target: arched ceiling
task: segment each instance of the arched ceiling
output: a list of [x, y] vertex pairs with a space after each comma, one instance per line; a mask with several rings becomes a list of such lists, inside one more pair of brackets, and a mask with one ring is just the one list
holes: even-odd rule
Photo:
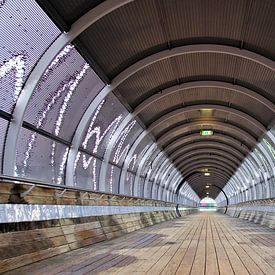
[[[212, 182], [222, 188], [234, 173], [242, 161], [263, 135], [274, 124], [275, 110], [275, 67], [274, 63], [275, 55], [274, 47], [275, 43], [275, 2], [271, 0], [258, 1], [242, 0], [223, 1], [211, 0], [195, 0], [191, 1], [171, 0], [105, 1], [93, 0], [70, 1], [38, 0], [40, 4], [62, 31], [69, 31], [72, 25], [84, 15], [103, 2], [108, 6], [109, 12], [95, 23], [84, 30], [73, 42], [82, 54], [106, 83], [114, 83], [114, 93], [128, 109], [145, 127], [182, 173], [185, 178], [191, 172], [188, 182], [201, 198], [205, 196], [205, 184]], [[214, 136], [206, 137], [199, 135], [202, 129], [213, 130]], [[208, 167], [211, 176], [205, 177], [201, 170]], [[210, 195], [214, 197], [219, 193], [219, 189], [212, 189]]]

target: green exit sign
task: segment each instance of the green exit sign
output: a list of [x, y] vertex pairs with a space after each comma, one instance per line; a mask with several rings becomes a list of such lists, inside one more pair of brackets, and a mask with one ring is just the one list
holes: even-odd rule
[[213, 135], [213, 131], [211, 130], [203, 130], [199, 133], [203, 136], [208, 136]]

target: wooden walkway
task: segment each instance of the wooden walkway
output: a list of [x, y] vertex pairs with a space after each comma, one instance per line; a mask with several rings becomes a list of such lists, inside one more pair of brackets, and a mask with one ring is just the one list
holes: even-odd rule
[[206, 274], [212, 275], [219, 274], [235, 274], [239, 275], [252, 274], [258, 275], [263, 274], [275, 275], [275, 231], [252, 223], [213, 212], [201, 212], [195, 214], [140, 230], [115, 239], [111, 241], [107, 241], [71, 252], [21, 268], [7, 274], [108, 274], [191, 274], [197, 275]]

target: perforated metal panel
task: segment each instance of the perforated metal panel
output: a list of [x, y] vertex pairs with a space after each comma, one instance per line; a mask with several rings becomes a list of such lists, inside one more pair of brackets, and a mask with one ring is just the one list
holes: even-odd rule
[[134, 120], [127, 125], [121, 133], [117, 140], [117, 141], [112, 151], [111, 159], [112, 161], [120, 166], [122, 166], [124, 159], [125, 158], [128, 151], [138, 136], [142, 131], [142, 129], [138, 123]]
[[34, 0], [22, 1], [24, 0], [9, 0], [7, 1], [1, 1], [0, 12], [1, 23], [0, 34], [0, 47], [1, 51], [0, 60], [0, 109], [11, 112], [22, 89], [24, 83], [36, 63], [48, 47], [57, 37], [61, 33], [58, 29], [37, 4]]
[[0, 118], [0, 173], [2, 173], [2, 165], [4, 149], [5, 138], [6, 132], [8, 125], [8, 121], [4, 120], [5, 119]]
[[76, 163], [75, 176], [75, 185], [82, 188], [94, 190], [98, 190], [98, 183], [100, 170], [102, 162], [102, 161], [90, 155], [79, 152], [78, 159], [79, 157], [77, 164]]
[[[152, 167], [153, 173], [150, 174], [150, 178], [151, 180], [155, 180], [159, 170], [158, 169], [167, 158], [166, 157], [162, 152], [161, 154], [160, 152], [161, 156], [157, 161], [154, 161], [156, 157], [158, 157], [159, 156], [157, 152], [156, 151], [155, 155], [152, 156], [150, 160], [151, 163], [152, 161]], [[148, 165], [144, 166], [147, 167], [147, 166]]]
[[137, 195], [138, 197], [142, 197], [143, 195], [144, 188], [145, 178], [140, 178], [137, 188]]
[[108, 165], [107, 178], [106, 176], [107, 182], [107, 186], [106, 191], [112, 193], [120, 193], [118, 192], [119, 186], [119, 181], [121, 169], [116, 166], [110, 164]]
[[149, 198], [151, 197], [151, 192], [153, 183], [150, 181], [148, 181], [147, 186], [145, 187], [147, 187], [145, 191], [144, 189], [144, 197]]
[[147, 174], [147, 172], [150, 177], [153, 175], [155, 171], [156, 163], [154, 161], [156, 157], [157, 157], [160, 152], [160, 150], [156, 147], [153, 151], [147, 158], [144, 164], [143, 168], [141, 172], [141, 176], [146, 176]]
[[112, 137], [119, 125], [128, 113], [124, 107], [112, 93], [105, 98], [97, 108], [95, 112], [91, 117], [90, 121], [83, 137], [82, 143], [82, 147], [98, 155], [103, 156], [111, 137]]
[[133, 194], [133, 189], [135, 177], [135, 174], [131, 172], [127, 172], [126, 178], [124, 184], [124, 194], [132, 196]]
[[70, 141], [79, 121], [89, 104], [103, 87], [104, 83], [99, 78], [72, 45], [68, 45], [61, 51], [45, 72], [28, 105], [24, 119], [37, 127], [45, 130]]
[[17, 145], [16, 166], [16, 172], [19, 177], [23, 177], [30, 178], [53, 183], [58, 184], [64, 184], [64, 177], [66, 160], [68, 152], [68, 147], [62, 144], [58, 143], [36, 133], [23, 128], [21, 128], [19, 136], [19, 140]]
[[150, 147], [151, 146], [153, 142], [152, 141], [149, 137], [145, 137], [139, 144], [138, 146], [131, 157], [131, 161], [128, 166], [128, 170], [130, 170], [136, 172], [140, 163], [140, 162], [144, 156], [144, 155]]

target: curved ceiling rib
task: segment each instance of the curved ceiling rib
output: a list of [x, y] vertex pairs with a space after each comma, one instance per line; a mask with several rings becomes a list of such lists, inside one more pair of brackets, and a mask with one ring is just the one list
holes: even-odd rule
[[208, 149], [203, 149], [204, 150], [199, 150], [185, 155], [183, 155], [173, 161], [174, 164], [177, 165], [181, 165], [186, 163], [190, 163], [194, 160], [198, 159], [199, 158], [206, 157], [208, 158], [213, 156], [213, 157], [217, 158], [219, 157], [223, 159], [224, 159], [225, 156], [228, 162], [229, 161], [235, 163], [235, 165], [239, 165], [241, 162], [241, 161], [230, 154], [226, 152], [222, 151], [216, 150], [215, 151], [210, 153]]
[[[147, 129], [143, 131], [135, 141], [130, 150], [125, 160], [123, 169], [127, 169], [126, 168], [129, 162], [131, 156], [134, 151], [143, 138], [147, 135], [155, 128], [159, 126], [165, 121], [172, 117], [172, 116], [176, 116], [177, 114], [191, 111], [195, 110], [206, 109], [213, 109], [220, 110], [235, 114], [236, 115], [241, 117], [245, 117], [248, 121], [253, 121], [262, 132], [265, 132], [265, 127], [259, 122], [253, 118], [244, 113], [229, 107], [221, 105], [207, 104], [203, 104], [199, 105], [196, 105], [190, 106], [173, 111], [161, 117], [151, 124]], [[107, 159], [106, 160], [102, 165], [103, 166], [102, 171], [100, 174], [100, 182], [105, 182], [108, 164]], [[253, 140], [253, 143], [256, 144], [256, 140], [255, 142], [252, 137], [242, 130], [238, 128], [237, 128], [239, 131], [245, 134], [245, 138], [248, 139]], [[225, 126], [229, 126], [225, 123], [224, 124]], [[232, 128], [236, 129], [235, 127]], [[105, 162], [105, 167], [104, 165]]]
[[275, 113], [275, 105], [268, 99], [256, 92], [251, 89], [238, 85], [226, 82], [220, 81], [206, 81], [202, 80], [200, 81], [194, 81], [172, 86], [156, 93], [146, 99], [137, 106], [132, 113], [133, 117], [137, 115], [143, 110], [159, 100], [168, 96], [171, 96], [176, 93], [180, 91], [187, 91], [191, 89], [202, 88], [218, 88], [227, 90], [229, 92], [233, 91], [238, 93], [249, 97], [264, 105], [273, 112]]
[[239, 143], [234, 143], [229, 139], [223, 138], [223, 139], [218, 137], [216, 138], [200, 138], [199, 134], [195, 135], [197, 136], [191, 137], [194, 139], [185, 140], [185, 137], [181, 137], [166, 147], [163, 147], [163, 148], [167, 154], [171, 154], [178, 150], [180, 146], [180, 148], [193, 144], [201, 144], [201, 142], [208, 142], [220, 144], [224, 144], [233, 148], [238, 151], [243, 155], [246, 155], [249, 151], [241, 146]]
[[148, 126], [148, 131], [151, 131], [162, 123], [180, 114], [184, 114], [184, 113], [196, 110], [209, 109], [210, 109], [227, 112], [235, 115], [246, 120], [263, 133], [267, 132], [266, 131], [266, 127], [261, 123], [253, 117], [249, 115], [248, 114], [233, 108], [227, 106], [215, 104], [200, 104], [198, 105], [194, 105], [180, 108], [165, 114], [159, 118], [158, 118], [152, 123]]
[[196, 187], [196, 189], [199, 190], [205, 189], [205, 185], [212, 183], [212, 185], [214, 180], [219, 185], [223, 185], [225, 181], [226, 183], [228, 180], [229, 179], [220, 174], [213, 172], [211, 176], [208, 177], [210, 178], [203, 177], [202, 175], [196, 174], [189, 178], [188, 181], [189, 185], [197, 186]]
[[[177, 47], [170, 50], [165, 50], [151, 55], [135, 63], [127, 68], [113, 79], [110, 85], [106, 86], [96, 97], [85, 112], [75, 132], [72, 142], [72, 146], [68, 155], [68, 166], [66, 176], [68, 185], [73, 184], [73, 164], [81, 142], [81, 139], [89, 121], [90, 116], [92, 115], [96, 108], [105, 97], [127, 79], [134, 74], [146, 67], [152, 64], [165, 59], [176, 56], [185, 54], [210, 52], [230, 55], [250, 60], [268, 68], [273, 71], [275, 70], [275, 63], [271, 60], [258, 54], [245, 50], [241, 50], [237, 48], [229, 46], [210, 44], [195, 45]], [[104, 158], [106, 161], [102, 165], [100, 176], [100, 181], [106, 181], [106, 174], [111, 154], [110, 150], [106, 150]], [[114, 135], [117, 137], [117, 133]]]
[[198, 133], [193, 134], [189, 135], [179, 136], [171, 142], [168, 142], [169, 145], [165, 146], [161, 146], [168, 154], [172, 152], [180, 145], [180, 146], [184, 146], [186, 144], [194, 142], [203, 140], [204, 141], [213, 141], [227, 144], [228, 145], [238, 149], [238, 151], [239, 151], [245, 154], [249, 153], [250, 150], [244, 145], [240, 141], [230, 137], [230, 136], [223, 134], [219, 134], [215, 132], [214, 135], [210, 136], [202, 136]]
[[[229, 167], [228, 168], [224, 162], [221, 166], [217, 163], [221, 160], [214, 158], [212, 159], [215, 161], [217, 160], [217, 162], [208, 162], [211, 159], [204, 159], [200, 158], [202, 159], [197, 159], [197, 163], [193, 163], [192, 165], [186, 166], [182, 165], [184, 166], [178, 168], [181, 173], [183, 176], [187, 174], [191, 171], [195, 170], [200, 172], [200, 174], [203, 168], [207, 167], [211, 174], [212, 169], [210, 168], [216, 167], [214, 168], [218, 169], [229, 177], [233, 176], [232, 175], [232, 170], [228, 170], [233, 168]], [[207, 162], [208, 163], [207, 165], [203, 165]], [[207, 177], [210, 178], [210, 177], [211, 176]], [[204, 164], [201, 164], [202, 163]]]
[[[209, 159], [208, 161], [202, 159], [194, 164], [192, 164], [187, 167], [188, 166], [180, 167], [178, 168], [184, 176], [191, 170], [197, 168], [195, 169], [200, 169], [202, 168], [214, 166], [217, 168], [221, 169], [221, 171], [224, 170], [229, 174], [231, 175], [235, 173], [236, 167], [233, 167], [227, 164], [221, 163], [218, 161]], [[241, 185], [243, 185], [244, 175], [243, 171], [241, 174], [237, 176], [238, 180], [239, 180]]]
[[[190, 163], [191, 160], [194, 160], [195, 156], [196, 158], [200, 158], [203, 156], [208, 158], [210, 157], [217, 158], [217, 156], [223, 157], [226, 156], [228, 162], [230, 160], [238, 166], [241, 164], [241, 161], [239, 160], [234, 156], [227, 152], [218, 150], [211, 150], [211, 154], [209, 153], [209, 149], [201, 149], [194, 152], [190, 152], [190, 153], [185, 155], [185, 154], [181, 156], [172, 162], [177, 166], [177, 167], [182, 166], [186, 163]], [[250, 166], [244, 165], [241, 169], [245, 171], [247, 174], [251, 174], [253, 170]], [[189, 160], [188, 162], [189, 158], [191, 158], [190, 161]]]
[[[221, 168], [214, 165], [210, 165], [212, 166], [209, 166], [209, 171], [212, 173], [216, 172], [215, 173], [220, 175], [225, 179], [229, 180], [231, 178], [231, 174], [227, 173], [229, 172], [223, 169], [222, 171]], [[184, 171], [186, 172], [181, 175], [185, 176], [194, 171], [198, 172], [197, 174], [201, 173], [200, 167], [202, 167], [198, 165], [197, 167], [195, 166], [191, 168], [188, 171]]]
[[257, 144], [257, 140], [249, 133], [241, 128], [231, 124], [229, 122], [215, 121], [198, 121], [196, 122], [189, 122], [176, 127], [171, 130], [170, 130], [158, 137], [157, 141], [161, 146], [161, 144], [169, 142], [170, 138], [171, 140], [176, 133], [176, 132], [181, 131], [185, 132], [186, 131], [190, 131], [194, 128], [196, 129], [200, 129], [204, 126], [214, 127], [218, 127], [218, 129], [224, 129], [228, 130], [229, 133], [232, 132], [236, 133], [241, 137], [243, 141], [248, 140], [248, 141], [252, 146], [248, 147], [251, 149], [255, 145]]
[[171, 155], [170, 153], [169, 157], [172, 161], [182, 154], [193, 150], [197, 150], [201, 148], [212, 148], [227, 152], [232, 155], [236, 157], [240, 160], [241, 160], [246, 156], [233, 147], [220, 143], [222, 144], [220, 144], [216, 142], [199, 141], [199, 142], [192, 143], [183, 147], [181, 147], [177, 150], [175, 150]]
[[212, 157], [207, 158], [203, 158], [198, 161], [194, 164], [195, 163], [190, 163], [186, 165], [185, 164], [181, 165], [178, 166], [178, 170], [181, 171], [183, 171], [183, 169], [187, 169], [186, 170], [195, 165], [199, 164], [205, 166], [203, 167], [207, 167], [207, 164], [215, 164], [220, 165], [220, 166], [228, 169], [229, 172], [230, 170], [232, 174], [234, 173], [238, 166], [235, 165], [231, 162], [230, 164], [223, 162], [224, 163], [220, 163], [220, 158], [215, 158], [211, 156]]

